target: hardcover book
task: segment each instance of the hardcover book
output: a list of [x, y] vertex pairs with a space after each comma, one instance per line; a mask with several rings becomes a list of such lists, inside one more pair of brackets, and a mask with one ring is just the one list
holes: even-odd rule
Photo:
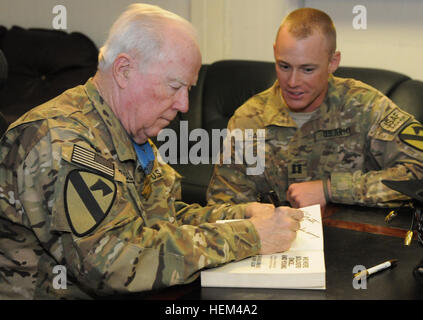
[[[296, 237], [289, 250], [281, 253], [266, 255], [257, 255], [240, 261], [229, 263], [220, 267], [203, 270], [201, 273], [201, 283], [202, 287], [232, 287], [255, 288], [274, 288], [297, 289], [326, 289], [326, 274], [324, 254], [323, 233], [320, 205], [315, 205], [301, 208], [304, 213], [304, 217], [301, 223], [301, 227]], [[217, 222], [228, 222], [224, 220]]]

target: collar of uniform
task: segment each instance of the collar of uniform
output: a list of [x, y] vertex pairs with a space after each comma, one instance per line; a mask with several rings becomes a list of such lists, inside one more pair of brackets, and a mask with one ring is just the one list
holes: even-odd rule
[[320, 108], [324, 113], [332, 111], [332, 106], [336, 106], [340, 105], [340, 91], [337, 89], [335, 81], [337, 79], [331, 74], [330, 76], [329, 74], [328, 85], [328, 91], [326, 94], [325, 100], [323, 102]]
[[126, 131], [123, 127], [121, 123], [106, 102], [100, 95], [98, 91], [93, 82], [92, 77], [87, 82], [85, 86], [86, 92], [94, 107], [104, 122], [109, 131], [112, 140], [118, 157], [120, 161], [133, 160], [137, 158], [134, 152], [133, 148], [127, 146], [132, 146], [132, 143]]
[[318, 114], [323, 115], [327, 114], [331, 112], [334, 112], [336, 107], [341, 105], [340, 99], [340, 93], [336, 86], [335, 79], [335, 77], [331, 74], [328, 79], [328, 88], [325, 99], [319, 108], [320, 112], [321, 113]]
[[280, 92], [280, 87], [277, 79], [270, 89], [269, 96], [264, 106], [263, 113], [263, 122], [264, 126], [276, 125], [286, 127], [296, 127], [296, 124], [289, 114], [289, 110]]

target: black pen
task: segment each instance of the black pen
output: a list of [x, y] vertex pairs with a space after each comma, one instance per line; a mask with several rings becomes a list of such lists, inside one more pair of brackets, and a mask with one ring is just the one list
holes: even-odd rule
[[281, 205], [280, 202], [279, 198], [275, 191], [274, 190], [270, 190], [268, 194], [269, 194], [269, 199], [272, 204], [276, 207], [279, 207]]
[[275, 207], [283, 206], [287, 206], [291, 205], [287, 201], [283, 202], [280, 201], [278, 196], [276, 192], [274, 190], [270, 190], [267, 194], [270, 201]]

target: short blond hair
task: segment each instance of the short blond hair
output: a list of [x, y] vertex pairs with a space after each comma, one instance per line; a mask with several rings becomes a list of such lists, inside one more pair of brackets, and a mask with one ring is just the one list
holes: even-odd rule
[[316, 31], [321, 32], [323, 36], [327, 39], [329, 54], [333, 54], [336, 50], [336, 29], [332, 20], [325, 12], [312, 8], [301, 8], [293, 11], [285, 17], [281, 24], [277, 33], [276, 40], [282, 27], [287, 27], [288, 32], [298, 39], [305, 39]]

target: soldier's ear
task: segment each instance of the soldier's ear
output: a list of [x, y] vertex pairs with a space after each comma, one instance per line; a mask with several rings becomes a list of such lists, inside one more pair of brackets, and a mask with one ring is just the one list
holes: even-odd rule
[[128, 84], [130, 73], [132, 63], [133, 65], [133, 61], [132, 57], [127, 54], [123, 53], [120, 53], [116, 58], [113, 63], [112, 70], [114, 79], [121, 88], [125, 88]]
[[334, 73], [337, 69], [340, 63], [341, 57], [341, 53], [338, 51], [337, 51], [333, 53], [329, 61], [329, 65], [328, 70], [329, 74], [330, 74]]

